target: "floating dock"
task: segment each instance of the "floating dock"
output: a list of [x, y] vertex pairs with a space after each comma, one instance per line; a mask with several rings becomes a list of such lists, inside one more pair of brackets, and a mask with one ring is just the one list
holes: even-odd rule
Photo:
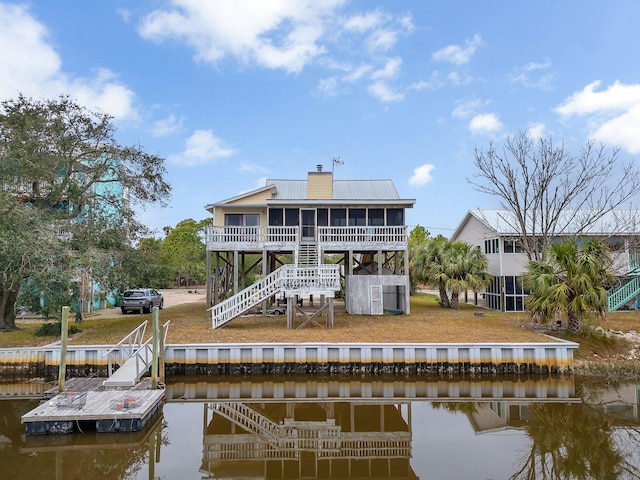
[[164, 399], [164, 390], [136, 388], [130, 389], [105, 389], [102, 385], [102, 379], [70, 379], [67, 383], [68, 387], [63, 393], [53, 396], [31, 411], [21, 417], [25, 425], [27, 435], [66, 434], [75, 431], [94, 430], [99, 433], [108, 432], [131, 432], [141, 430], [155, 415], [160, 409]]

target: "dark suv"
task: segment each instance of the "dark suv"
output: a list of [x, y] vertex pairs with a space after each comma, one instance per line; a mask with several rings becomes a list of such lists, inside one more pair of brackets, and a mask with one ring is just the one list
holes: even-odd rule
[[164, 300], [162, 295], [154, 289], [146, 288], [142, 288], [138, 289], [129, 289], [124, 292], [121, 302], [121, 309], [123, 314], [129, 311], [139, 312], [142, 307], [143, 312], [150, 312], [154, 306], [158, 306], [161, 310], [163, 308]]

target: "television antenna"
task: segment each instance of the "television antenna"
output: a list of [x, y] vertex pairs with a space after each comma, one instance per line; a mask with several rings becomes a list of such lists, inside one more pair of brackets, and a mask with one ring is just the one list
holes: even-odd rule
[[339, 156], [332, 158], [332, 173], [333, 173], [336, 166], [339, 166], [344, 164], [344, 161], [341, 160]]

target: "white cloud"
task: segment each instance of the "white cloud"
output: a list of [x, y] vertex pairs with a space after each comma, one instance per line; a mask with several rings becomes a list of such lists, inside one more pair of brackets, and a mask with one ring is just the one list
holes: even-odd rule
[[479, 34], [475, 34], [472, 40], [466, 40], [464, 47], [457, 45], [450, 45], [432, 53], [432, 59], [436, 61], [443, 61], [452, 63], [456, 65], [462, 65], [468, 63], [478, 47], [483, 46], [483, 41]]
[[297, 73], [315, 58], [325, 52], [325, 48], [320, 42], [325, 32], [329, 27], [337, 9], [344, 4], [346, 0], [327, 0], [320, 2], [313, 0], [288, 0], [257, 2], [250, 0], [235, 0], [231, 2], [220, 0], [203, 2], [199, 0], [172, 1], [172, 7], [164, 10], [156, 10], [146, 16], [139, 29], [140, 34], [145, 38], [158, 41], [174, 38], [183, 40], [194, 49], [196, 60], [216, 64], [227, 56], [231, 56], [246, 64], [254, 64], [271, 69], [282, 69], [290, 73]]
[[397, 42], [398, 36], [398, 32], [390, 30], [382, 29], [378, 29], [370, 35], [367, 42], [368, 48], [372, 51], [387, 51], [393, 48]]
[[530, 125], [527, 132], [529, 136], [533, 139], [538, 140], [547, 136], [547, 132], [546, 127], [543, 123], [537, 123]]
[[596, 91], [602, 82], [597, 81], [588, 85], [582, 90], [568, 97], [561, 105], [556, 108], [556, 112], [565, 117], [576, 116], [587, 116], [591, 130], [590, 135], [599, 141], [621, 147], [634, 154], [640, 152], [640, 84], [623, 84], [617, 81], [606, 89], [601, 91]]
[[342, 77], [342, 80], [348, 83], [356, 82], [367, 75], [372, 69], [371, 65], [360, 65], [360, 66], [352, 68], [347, 74]]
[[424, 89], [429, 89], [433, 90], [438, 89], [444, 86], [445, 82], [440, 78], [440, 74], [438, 70], [433, 71], [428, 80], [421, 80], [417, 82], [412, 83], [409, 88], [413, 90], [420, 91]]
[[343, 23], [344, 29], [356, 31], [360, 33], [363, 33], [376, 28], [385, 22], [386, 15], [379, 9], [374, 11], [356, 15], [349, 18]]
[[401, 67], [402, 63], [402, 59], [398, 57], [388, 59], [384, 67], [373, 72], [370, 78], [374, 80], [388, 79], [392, 79], [397, 77]]
[[451, 72], [447, 77], [450, 83], [455, 86], [462, 86], [470, 84], [474, 78], [468, 75], [463, 76], [456, 72]]
[[[269, 169], [256, 163], [242, 162], [239, 165], [238, 169], [240, 172], [253, 174], [258, 173], [268, 173]], [[262, 180], [262, 185], [263, 187], [266, 181]]]
[[153, 135], [157, 137], [164, 137], [172, 134], [178, 131], [182, 128], [183, 122], [182, 118], [178, 119], [172, 113], [169, 116], [163, 119], [156, 121], [153, 125], [151, 130]]
[[512, 73], [508, 75], [509, 81], [513, 83], [519, 83], [528, 88], [537, 88], [543, 90], [548, 90], [552, 89], [553, 73], [544, 73], [552, 66], [550, 59], [545, 58], [543, 62], [531, 62], [521, 67], [515, 68]]
[[456, 118], [467, 118], [476, 114], [477, 111], [490, 103], [488, 101], [484, 101], [477, 99], [473, 100], [456, 100], [455, 103], [456, 105], [452, 112], [452, 116]]
[[414, 185], [420, 186], [425, 185], [429, 183], [433, 180], [432, 172], [435, 168], [435, 166], [431, 164], [425, 164], [415, 168], [412, 176], [409, 180], [409, 184]]
[[391, 91], [391, 87], [379, 81], [398, 77], [402, 62], [401, 57], [385, 58], [381, 55], [395, 48], [400, 37], [411, 33], [415, 29], [410, 13], [396, 16], [379, 9], [361, 12], [355, 15], [341, 15], [341, 10], [348, 0], [284, 0], [257, 2], [253, 0], [211, 0], [204, 2], [197, 0], [169, 0], [168, 7], [156, 9], [144, 17], [138, 28], [141, 37], [158, 42], [169, 41], [183, 42], [193, 50], [195, 60], [216, 66], [226, 59], [234, 59], [243, 65], [282, 70], [295, 75], [312, 63], [342, 73], [327, 75], [317, 83], [313, 93], [319, 96], [335, 96], [348, 90], [344, 85], [370, 80], [376, 83], [367, 87], [374, 97], [384, 102], [401, 100], [405, 94]]
[[315, 90], [316, 95], [323, 97], [334, 97], [338, 95], [339, 89], [338, 80], [335, 76], [319, 80]]
[[198, 166], [210, 164], [221, 158], [228, 157], [236, 154], [237, 150], [226, 145], [224, 141], [214, 135], [211, 130], [196, 130], [188, 140], [187, 138], [185, 150], [179, 154], [170, 156], [169, 159], [172, 163], [188, 166]]
[[489, 134], [494, 133], [502, 129], [502, 124], [499, 120], [496, 114], [492, 113], [485, 114], [479, 114], [474, 116], [471, 120], [469, 124], [469, 130], [474, 134]]
[[404, 93], [393, 91], [385, 82], [381, 81], [377, 81], [372, 84], [368, 87], [368, 91], [372, 96], [378, 100], [383, 103], [389, 103], [402, 101], [404, 98]]
[[138, 116], [134, 108], [135, 94], [127, 87], [118, 81], [114, 73], [106, 69], [97, 69], [93, 78], [75, 77], [62, 71], [62, 61], [50, 43], [47, 29], [31, 15], [28, 8], [22, 5], [0, 4], [0, 63], [6, 71], [11, 71], [11, 75], [0, 75], [0, 98], [12, 98], [21, 93], [28, 97], [41, 98], [51, 98], [63, 95], [68, 95], [79, 103], [92, 110], [98, 109], [113, 116], [117, 119], [133, 119]]

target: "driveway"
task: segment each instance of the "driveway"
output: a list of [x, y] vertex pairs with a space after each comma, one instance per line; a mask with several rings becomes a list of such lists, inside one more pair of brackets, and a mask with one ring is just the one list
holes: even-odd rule
[[[206, 294], [204, 288], [196, 289], [177, 288], [175, 289], [157, 289], [163, 295], [165, 308], [185, 303], [196, 302], [206, 302]], [[117, 306], [113, 308], [110, 308], [95, 310], [90, 314], [85, 316], [87, 318], [110, 318], [121, 314], [120, 310]]]

